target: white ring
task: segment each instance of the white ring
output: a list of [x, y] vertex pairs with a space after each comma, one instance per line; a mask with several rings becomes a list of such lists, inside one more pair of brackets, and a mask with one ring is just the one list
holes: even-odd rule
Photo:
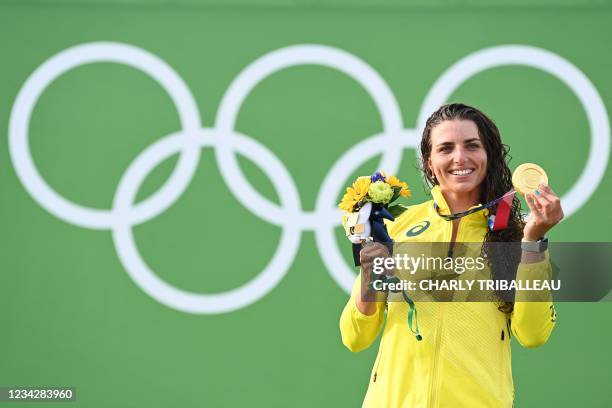
[[521, 65], [539, 69], [554, 76], [563, 82], [577, 96], [586, 112], [591, 133], [591, 141], [587, 163], [580, 177], [561, 199], [566, 219], [587, 202], [603, 178], [608, 164], [610, 145], [610, 131], [609, 120], [605, 106], [596, 89], [584, 73], [567, 60], [549, 51], [531, 46], [517, 45], [503, 45], [480, 50], [464, 57], [445, 71], [432, 87], [424, 101], [418, 117], [418, 129], [422, 130], [429, 115], [446, 102], [448, 98], [464, 81], [481, 72], [491, 68], [507, 65]]
[[[401, 113], [395, 97], [386, 83], [375, 70], [362, 60], [351, 54], [339, 49], [321, 45], [299, 45], [279, 49], [264, 55], [253, 62], [242, 71], [230, 85], [221, 102], [216, 118], [215, 127], [222, 131], [233, 131], [239, 110], [247, 96], [259, 82], [276, 72], [289, 67], [300, 65], [319, 65], [335, 69], [347, 75], [363, 86], [375, 103], [381, 116], [384, 131], [394, 140], [386, 144], [380, 168], [398, 168], [401, 160], [401, 152], [393, 147], [402, 143], [400, 139], [403, 133]], [[306, 229], [314, 228], [314, 218], [321, 215], [304, 213], [300, 214], [288, 213], [263, 196], [246, 180], [230, 147], [219, 141], [215, 152], [220, 170], [234, 196], [247, 208], [269, 222], [285, 224], [298, 222]], [[282, 176], [290, 177], [287, 169], [283, 165]]]
[[[61, 196], [47, 184], [38, 171], [32, 158], [28, 143], [28, 131], [31, 114], [41, 94], [59, 76], [72, 69], [82, 65], [97, 62], [113, 62], [127, 65], [145, 72], [167, 92], [175, 104], [184, 131], [197, 131], [201, 127], [197, 105], [187, 86], [173, 69], [158, 57], [141, 49], [129, 45], [114, 43], [89, 43], [64, 50], [46, 61], [26, 80], [17, 97], [11, 112], [9, 130], [9, 145], [11, 158], [17, 174], [28, 193], [42, 206], [48, 211], [64, 221], [86, 228], [99, 229], [109, 229], [113, 223], [113, 215], [111, 211], [86, 207], [74, 203]], [[147, 220], [167, 208], [168, 202], [174, 200], [173, 194], [177, 186], [190, 180], [197, 166], [199, 155], [198, 148], [182, 152], [178, 163], [172, 174], [161, 189], [138, 205], [142, 210], [140, 222]]]
[[[259, 275], [240, 287], [221, 294], [199, 294], [179, 289], [167, 283], [154, 274], [140, 255], [133, 236], [128, 214], [141, 184], [149, 173], [162, 161], [192, 144], [187, 141], [191, 136], [179, 133], [165, 137], [157, 141], [142, 152], [132, 163], [120, 181], [112, 207], [123, 221], [115, 224], [113, 228], [113, 237], [116, 250], [129, 275], [140, 288], [157, 301], [169, 307], [188, 313], [225, 313], [245, 307], [255, 302], [274, 289], [288, 271], [299, 248], [301, 232], [297, 227], [289, 225], [284, 226], [279, 245], [273, 258]], [[227, 143], [231, 143], [236, 151], [250, 158], [266, 172], [280, 197], [282, 204], [288, 206], [295, 205], [294, 197], [286, 197], [281, 193], [283, 186], [279, 180], [273, 176], [277, 169], [276, 162], [265, 154], [250, 156], [250, 152], [257, 149], [257, 142], [238, 134], [224, 135]], [[214, 145], [216, 131], [202, 130], [197, 137], [201, 147]]]

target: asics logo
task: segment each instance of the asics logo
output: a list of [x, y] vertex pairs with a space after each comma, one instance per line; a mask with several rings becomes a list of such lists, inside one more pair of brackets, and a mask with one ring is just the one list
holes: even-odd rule
[[430, 222], [428, 221], [422, 221], [408, 229], [406, 232], [406, 236], [411, 237], [413, 237], [419, 235], [423, 232], [430, 226]]

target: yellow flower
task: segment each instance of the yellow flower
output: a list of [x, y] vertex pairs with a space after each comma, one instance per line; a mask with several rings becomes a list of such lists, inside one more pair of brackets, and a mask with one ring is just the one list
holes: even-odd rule
[[353, 184], [352, 186], [347, 188], [346, 192], [338, 206], [339, 208], [348, 212], [352, 212], [356, 204], [367, 195], [369, 187], [371, 182], [370, 177], [359, 177]]
[[386, 183], [389, 184], [392, 188], [395, 187], [401, 187], [400, 195], [403, 197], [409, 197], [411, 196], [411, 192], [409, 188], [408, 187], [407, 183], [403, 182], [402, 182], [396, 177], [392, 175], [386, 178]]

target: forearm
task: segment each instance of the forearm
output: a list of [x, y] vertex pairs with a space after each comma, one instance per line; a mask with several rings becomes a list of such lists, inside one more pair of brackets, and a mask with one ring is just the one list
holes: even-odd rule
[[370, 346], [374, 341], [380, 332], [384, 321], [385, 301], [372, 301], [362, 298], [361, 293], [362, 283], [360, 275], [355, 282], [351, 296], [344, 308], [340, 320], [340, 328], [343, 344], [350, 350], [354, 352], [360, 351]]
[[[536, 347], [545, 343], [548, 339], [555, 325], [556, 315], [552, 300], [552, 293], [548, 290], [540, 291], [517, 291], [512, 316], [512, 330], [519, 343], [525, 347]], [[552, 275], [552, 269], [546, 253], [537, 253], [523, 251], [521, 263], [517, 272], [517, 281], [549, 280]]]

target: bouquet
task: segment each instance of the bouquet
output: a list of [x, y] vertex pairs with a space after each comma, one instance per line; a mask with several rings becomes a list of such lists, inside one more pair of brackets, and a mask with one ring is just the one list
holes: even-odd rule
[[356, 267], [359, 263], [359, 251], [362, 245], [373, 241], [387, 244], [392, 242], [384, 223], [384, 219], [393, 221], [408, 208], [400, 204], [390, 205], [400, 197], [410, 197], [411, 193], [406, 182], [401, 181], [393, 175], [387, 176], [384, 171], [380, 171], [371, 176], [358, 177], [356, 181], [349, 187], [338, 206], [345, 211], [343, 218], [343, 223], [346, 235], [353, 244], [353, 253]]

